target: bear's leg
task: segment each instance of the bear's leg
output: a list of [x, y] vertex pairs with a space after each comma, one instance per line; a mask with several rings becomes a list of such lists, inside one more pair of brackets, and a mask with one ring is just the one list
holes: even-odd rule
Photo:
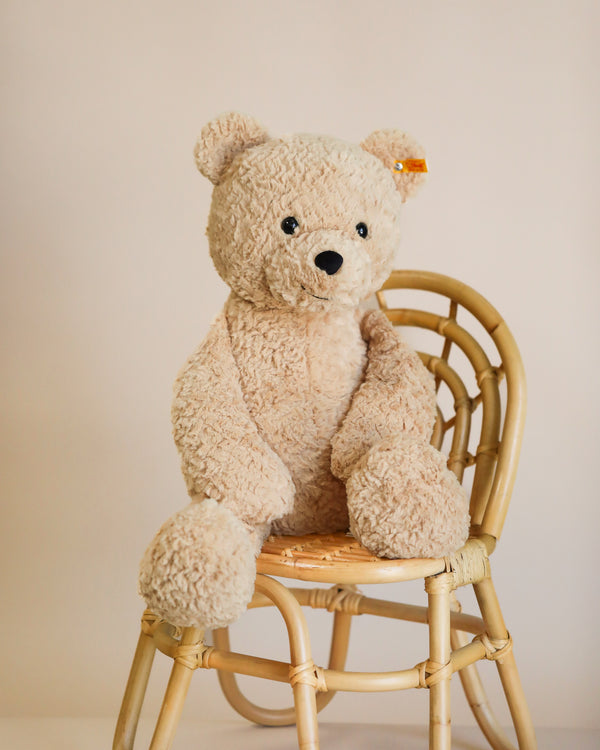
[[161, 528], [145, 553], [140, 566], [139, 591], [151, 610], [173, 624], [185, 627], [193, 626], [208, 629], [223, 627], [239, 618], [253, 595], [256, 572], [256, 559], [266, 529], [249, 530], [229, 509], [212, 499], [205, 499], [199, 502], [194, 502], [172, 516]]
[[469, 513], [466, 493], [455, 476], [446, 466], [446, 458], [422, 439], [400, 436], [382, 441], [373, 446], [353, 468], [346, 484], [351, 533], [368, 549], [379, 556], [391, 558], [443, 557], [459, 549], [467, 539], [469, 530]]

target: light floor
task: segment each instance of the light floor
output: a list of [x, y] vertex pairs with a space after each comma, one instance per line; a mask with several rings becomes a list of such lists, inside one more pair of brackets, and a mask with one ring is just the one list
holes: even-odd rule
[[[101, 719], [67, 719], [63, 718], [29, 719], [0, 718], [0, 750], [107, 750], [112, 746], [113, 720]], [[172, 750], [297, 750], [295, 728], [260, 728], [238, 720], [229, 722], [209, 723], [185, 722], [180, 725]], [[426, 730], [418, 727], [362, 724], [347, 725], [322, 722], [319, 727], [322, 750], [377, 750], [382, 747], [388, 750], [426, 750], [428, 743]], [[538, 733], [539, 750], [600, 750], [600, 730], [562, 730], [540, 729]], [[452, 750], [490, 750], [478, 729], [456, 727], [453, 731]], [[141, 721], [135, 750], [148, 748], [152, 730], [151, 723]]]

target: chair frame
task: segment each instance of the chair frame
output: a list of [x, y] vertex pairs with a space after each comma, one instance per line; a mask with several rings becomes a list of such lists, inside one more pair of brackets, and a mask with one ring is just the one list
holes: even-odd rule
[[[455, 554], [443, 559], [386, 560], [374, 557], [346, 534], [270, 537], [258, 558], [255, 594], [248, 608], [276, 606], [284, 620], [289, 638], [290, 662], [282, 662], [230, 651], [228, 628], [213, 631], [214, 646], [206, 646], [201, 628], [177, 628], [146, 609], [116, 729], [113, 750], [131, 750], [156, 649], [173, 659], [173, 667], [149, 750], [166, 750], [171, 746], [194, 669], [217, 668], [221, 687], [229, 703], [243, 716], [263, 726], [296, 724], [300, 750], [319, 750], [317, 715], [339, 690], [369, 692], [424, 688], [430, 691], [429, 749], [451, 750], [450, 707], [450, 679], [457, 671], [476, 720], [493, 750], [513, 749], [490, 708], [475, 662], [486, 658], [496, 663], [517, 736], [519, 750], [534, 750], [537, 746], [533, 727], [512, 650], [512, 639], [506, 627], [491, 577], [490, 557], [501, 534], [515, 480], [525, 416], [526, 396], [524, 371], [516, 343], [499, 313], [475, 290], [447, 276], [423, 271], [394, 271], [377, 296], [380, 305], [393, 324], [418, 327], [437, 332], [444, 340], [441, 356], [420, 354], [427, 368], [450, 389], [454, 402], [454, 416], [446, 420], [439, 409], [432, 444], [440, 449], [446, 433], [452, 433], [448, 465], [462, 482], [466, 467], [475, 467], [470, 502], [471, 524], [469, 541]], [[352, 616], [368, 614], [429, 625], [429, 654], [424, 661], [411, 668], [398, 671], [363, 673], [345, 671]], [[294, 706], [287, 709], [271, 709], [255, 705], [243, 695], [236, 681], [236, 673], [288, 683], [292, 688]], [[355, 585], [424, 578], [428, 606], [409, 605], [363, 596]], [[302, 606], [326, 609], [334, 614], [331, 649], [327, 669], [315, 665], [312, 659], [309, 634]], [[384, 292], [394, 289], [416, 289], [447, 297], [451, 301], [448, 316], [419, 310], [387, 308]], [[456, 319], [461, 307], [472, 313], [491, 337], [501, 361], [493, 366], [481, 345]], [[479, 391], [473, 397], [448, 361], [453, 345], [463, 350], [472, 366]], [[481, 616], [463, 614], [454, 592], [465, 585], [473, 585]], [[482, 414], [478, 446], [474, 454], [469, 452], [471, 415], [481, 404]], [[271, 576], [334, 584], [329, 588], [288, 588]], [[502, 417], [499, 381], [506, 380], [506, 401]]]

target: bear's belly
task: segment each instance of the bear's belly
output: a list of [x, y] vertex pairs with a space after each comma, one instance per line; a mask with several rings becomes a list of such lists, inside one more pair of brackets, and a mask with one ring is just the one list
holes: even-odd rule
[[273, 523], [273, 532], [292, 534], [346, 530], [348, 523], [344, 485], [330, 473], [331, 439], [343, 421], [354, 392], [361, 381], [366, 361], [366, 345], [361, 336], [354, 311], [340, 311], [333, 313], [308, 313], [291, 310], [256, 310], [252, 304], [231, 296], [226, 310], [234, 357], [238, 366], [246, 405], [261, 435], [289, 469], [296, 488], [294, 508], [290, 513]]

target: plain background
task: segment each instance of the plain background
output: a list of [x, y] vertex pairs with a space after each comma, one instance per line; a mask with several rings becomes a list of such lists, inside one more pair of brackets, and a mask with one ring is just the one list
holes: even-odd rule
[[[223, 304], [227, 291], [210, 264], [204, 232], [211, 187], [195, 170], [191, 153], [197, 133], [215, 114], [232, 109], [256, 115], [274, 132], [325, 132], [356, 142], [380, 127], [403, 127], [428, 148], [429, 184], [404, 211], [405, 231], [396, 266], [430, 269], [453, 275], [477, 288], [501, 310], [520, 344], [528, 375], [530, 404], [520, 472], [504, 536], [492, 563], [535, 723], [540, 726], [593, 727], [598, 725], [598, 482], [598, 301], [600, 12], [597, 2], [396, 2], [380, 0], [338, 2], [114, 1], [107, 2], [14, 0], [1, 3], [2, 192], [1, 347], [2, 494], [0, 644], [0, 709], [4, 715], [116, 716], [135, 642], [142, 605], [135, 592], [138, 561], [159, 524], [187, 501], [170, 432], [169, 409], [173, 377]], [[422, 630], [363, 618], [356, 620], [356, 635], [370, 644], [351, 653], [350, 668], [403, 668], [423, 658]], [[329, 720], [415, 722], [426, 716], [426, 690], [409, 695], [339, 696], [327, 712]], [[285, 657], [283, 629], [273, 612], [252, 613], [234, 628], [235, 645]], [[217, 689], [215, 673], [196, 674], [186, 712], [202, 718], [230, 718], [232, 713]], [[258, 692], [282, 705], [290, 696], [257, 683]], [[471, 722], [467, 708], [456, 697], [454, 723]], [[158, 681], [150, 689], [148, 713], [157, 708], [161, 687]], [[422, 600], [421, 586], [409, 587], [408, 598]], [[316, 658], [323, 661], [327, 646], [317, 638]], [[311, 623], [325, 622], [324, 614], [308, 612]]]

